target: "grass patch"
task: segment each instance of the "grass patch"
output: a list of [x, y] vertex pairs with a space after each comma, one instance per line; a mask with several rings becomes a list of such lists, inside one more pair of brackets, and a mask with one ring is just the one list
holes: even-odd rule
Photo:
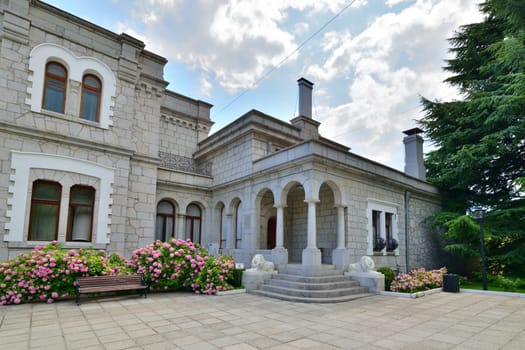
[[[525, 294], [525, 288], [519, 287], [514, 288], [510, 288], [491, 282], [493, 283], [489, 282], [488, 281], [487, 286], [488, 291], [497, 291], [506, 292], [521, 293]], [[460, 283], [460, 287], [463, 288], [468, 289], [483, 290], [483, 283], [480, 281], [469, 281], [461, 280]]]

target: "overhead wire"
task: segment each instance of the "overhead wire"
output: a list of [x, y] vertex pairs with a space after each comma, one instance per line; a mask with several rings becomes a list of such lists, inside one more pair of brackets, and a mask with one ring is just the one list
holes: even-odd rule
[[[272, 67], [255, 80], [254, 85], [257, 86], [261, 81], [265, 79], [292, 57], [296, 53], [303, 48], [306, 44], [320, 33], [330, 24], [336, 19], [353, 4], [357, 0], [350, 0], [345, 6], [326, 22], [318, 29], [305, 39], [300, 45], [287, 55], [277, 64]], [[219, 115], [247, 93], [250, 91], [247, 89], [245, 89], [237, 95], [229, 102], [223, 107], [219, 111], [216, 115]]]

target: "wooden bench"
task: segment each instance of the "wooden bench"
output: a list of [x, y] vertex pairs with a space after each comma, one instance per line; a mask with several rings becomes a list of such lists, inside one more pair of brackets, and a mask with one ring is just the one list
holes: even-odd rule
[[77, 305], [80, 305], [80, 294], [107, 292], [131, 290], [140, 290], [146, 299], [149, 287], [145, 281], [143, 275], [137, 274], [134, 275], [103, 276], [94, 276], [80, 277], [76, 279], [76, 301]]

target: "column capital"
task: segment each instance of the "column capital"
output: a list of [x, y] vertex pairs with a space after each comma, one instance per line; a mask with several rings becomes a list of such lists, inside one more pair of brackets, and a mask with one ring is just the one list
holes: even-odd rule
[[274, 204], [274, 205], [273, 207], [278, 209], [281, 208], [286, 208], [287, 206], [287, 204]]
[[320, 202], [320, 200], [319, 199], [315, 199], [311, 198], [309, 199], [305, 199], [304, 202], [306, 203], [310, 203], [308, 204], [312, 203], [315, 204]]

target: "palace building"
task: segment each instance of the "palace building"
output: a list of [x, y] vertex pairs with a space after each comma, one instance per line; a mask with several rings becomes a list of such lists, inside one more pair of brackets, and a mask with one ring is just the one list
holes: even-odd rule
[[321, 136], [318, 131], [320, 123], [312, 118], [312, 97], [314, 84], [303, 78], [298, 80], [299, 114], [287, 122], [255, 110], [249, 111], [212, 135], [211, 104], [168, 90], [163, 74], [167, 59], [145, 49], [144, 43], [126, 34], [117, 34], [37, 0], [3, 0], [0, 4], [0, 260], [5, 260], [57, 239], [66, 248], [94, 247], [129, 257], [136, 248], [173, 237], [190, 239], [215, 252], [231, 253], [237, 262], [249, 263], [254, 254], [261, 254], [280, 268], [289, 264], [300, 264], [305, 271], [314, 271], [326, 264], [342, 268], [366, 255], [373, 257], [377, 266], [434, 268], [439, 263], [437, 241], [423, 224], [424, 219], [441, 209], [441, 198], [436, 187], [426, 182], [420, 129], [405, 131], [406, 168], [402, 172], [354, 154], [347, 147]]

